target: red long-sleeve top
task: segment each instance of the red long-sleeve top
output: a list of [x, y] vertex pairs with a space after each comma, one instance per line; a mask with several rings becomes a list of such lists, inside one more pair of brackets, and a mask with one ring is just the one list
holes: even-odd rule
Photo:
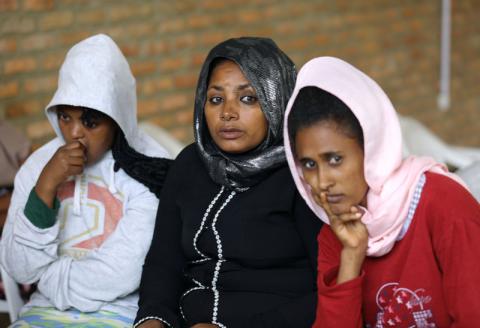
[[449, 178], [432, 173], [426, 173], [426, 179], [417, 208], [405, 236], [397, 242], [391, 252], [379, 258], [367, 257], [364, 262], [362, 273], [358, 278], [336, 285], [340, 257], [341, 245], [329, 226], [324, 226], [318, 238], [319, 245], [318, 266], [318, 303], [314, 328], [333, 327], [451, 327], [480, 327], [480, 204], [461, 186]]

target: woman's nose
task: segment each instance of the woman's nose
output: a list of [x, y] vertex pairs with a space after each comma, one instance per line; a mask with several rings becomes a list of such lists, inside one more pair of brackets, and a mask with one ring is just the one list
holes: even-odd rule
[[333, 184], [332, 180], [328, 171], [328, 169], [324, 168], [318, 168], [317, 179], [317, 184], [320, 191], [327, 192]]
[[238, 111], [235, 104], [233, 104], [233, 101], [226, 101], [221, 112], [220, 116], [221, 120], [225, 121], [229, 121], [234, 119], [238, 119]]
[[72, 138], [76, 140], [84, 137], [84, 130], [83, 123], [82, 125], [79, 121], [78, 123], [74, 123], [72, 126], [71, 133]]

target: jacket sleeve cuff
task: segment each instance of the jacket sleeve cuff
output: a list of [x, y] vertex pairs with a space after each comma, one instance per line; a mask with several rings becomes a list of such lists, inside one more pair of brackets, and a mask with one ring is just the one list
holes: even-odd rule
[[323, 273], [319, 273], [318, 282], [318, 290], [323, 292], [327, 292], [346, 290], [353, 290], [361, 288], [362, 283], [364, 275], [365, 274], [363, 270], [359, 276], [353, 279], [337, 285], [336, 279], [338, 275], [339, 266], [337, 266], [330, 269]]
[[58, 198], [54, 199], [53, 209], [46, 205], [39, 197], [35, 191], [35, 188], [32, 188], [25, 206], [24, 213], [25, 215], [32, 224], [39, 228], [44, 229], [52, 227], [55, 223], [56, 217], [58, 213], [60, 205]]

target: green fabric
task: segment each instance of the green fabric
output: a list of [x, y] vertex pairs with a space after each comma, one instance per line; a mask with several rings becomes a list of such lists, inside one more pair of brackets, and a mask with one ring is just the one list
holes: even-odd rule
[[49, 308], [34, 307], [21, 314], [17, 321], [10, 325], [9, 328], [63, 328], [67, 327], [84, 328], [131, 328], [133, 324], [133, 319], [108, 311], [100, 311], [87, 313], [81, 312], [75, 309], [71, 309], [64, 311], [60, 311], [54, 308], [48, 307]]
[[35, 190], [35, 188], [32, 188], [24, 210], [24, 213], [31, 223], [37, 227], [42, 229], [49, 228], [55, 224], [56, 217], [60, 206], [59, 200], [55, 196], [53, 209], [48, 206], [40, 199]]

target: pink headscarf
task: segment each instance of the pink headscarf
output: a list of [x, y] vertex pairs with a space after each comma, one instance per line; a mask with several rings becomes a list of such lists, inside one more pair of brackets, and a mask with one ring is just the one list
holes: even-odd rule
[[367, 208], [362, 219], [369, 233], [367, 256], [382, 256], [391, 250], [406, 220], [410, 203], [413, 197], [416, 186], [422, 174], [427, 171], [447, 175], [464, 185], [458, 177], [449, 173], [446, 167], [427, 157], [409, 157], [402, 160], [402, 140], [400, 127], [394, 107], [384, 92], [375, 81], [362, 72], [346, 62], [334, 57], [320, 57], [311, 60], [303, 66], [299, 73], [294, 91], [288, 103], [284, 123], [284, 141], [288, 163], [298, 189], [305, 201], [321, 220], [328, 224], [328, 218], [323, 209], [315, 203], [310, 192], [310, 188], [303, 179], [301, 169], [294, 160], [288, 134], [288, 116], [295, 99], [302, 88], [308, 86], [318, 87], [336, 96], [348, 106], [360, 122], [364, 138], [364, 175], [369, 188], [367, 195]]

